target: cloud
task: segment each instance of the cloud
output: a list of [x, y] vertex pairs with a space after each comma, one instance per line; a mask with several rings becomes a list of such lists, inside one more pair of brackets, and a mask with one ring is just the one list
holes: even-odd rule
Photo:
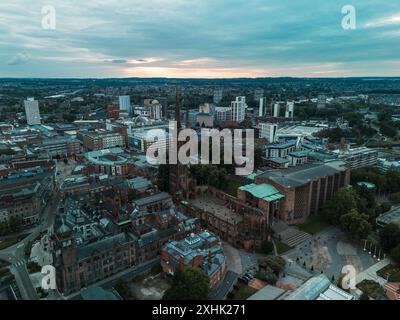
[[372, 27], [381, 27], [393, 25], [400, 25], [400, 12], [399, 14], [387, 17], [377, 19], [369, 21], [365, 24], [365, 27], [369, 28]]
[[[110, 61], [111, 63], [118, 64], [122, 64], [127, 63], [127, 60], [123, 59], [114, 59]], [[107, 60], [106, 62], [108, 62]]]
[[[0, 2], [0, 61], [12, 62], [0, 67], [0, 76], [13, 76], [118, 77], [134, 74], [157, 76], [157, 72], [167, 75], [218, 77], [274, 75], [281, 76], [390, 75], [398, 71], [392, 61], [398, 61], [400, 46], [397, 35], [398, 27], [398, 0], [351, 0], [356, 9], [358, 29], [345, 31], [341, 26], [343, 4], [338, 0], [325, 1], [315, 0], [201, 0], [123, 0], [115, 1], [103, 0], [71, 1], [51, 0], [56, 10], [57, 29], [49, 31], [41, 28], [41, 9], [48, 1], [15, 0]], [[28, 53], [30, 63], [21, 68], [10, 67], [28, 60], [17, 56], [15, 52]]]
[[29, 60], [28, 56], [22, 53], [18, 53], [13, 57], [8, 60], [7, 64], [11, 66], [22, 64], [28, 61]]

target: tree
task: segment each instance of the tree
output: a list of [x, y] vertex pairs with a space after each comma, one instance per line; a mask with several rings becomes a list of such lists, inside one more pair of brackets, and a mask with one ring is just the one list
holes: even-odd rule
[[189, 267], [185, 268], [183, 272], [178, 271], [174, 274], [172, 285], [165, 293], [162, 300], [204, 300], [208, 299], [210, 290], [209, 278], [204, 271], [198, 268]]
[[170, 174], [169, 165], [165, 164], [161, 164], [159, 167], [157, 179], [157, 185], [160, 191], [169, 192], [170, 184]]
[[386, 225], [379, 233], [380, 244], [385, 251], [389, 252], [399, 244], [400, 244], [400, 227], [396, 224], [393, 223]]
[[395, 264], [400, 265], [400, 244], [398, 244], [391, 252], [391, 258]]
[[323, 213], [326, 217], [329, 222], [335, 225], [340, 225], [340, 218], [344, 215], [349, 213], [353, 209], [357, 209], [361, 204], [360, 198], [357, 193], [354, 189], [346, 188], [342, 188], [334, 195], [333, 199], [329, 201], [323, 210]]
[[118, 280], [114, 286], [114, 288], [118, 293], [124, 300], [128, 300], [132, 299], [133, 296], [131, 291], [127, 283], [121, 279], [118, 279]]
[[269, 256], [261, 258], [258, 261], [260, 268], [270, 268], [274, 273], [278, 274], [284, 270], [286, 264], [286, 260], [283, 257], [270, 255]]
[[368, 221], [368, 216], [365, 214], [359, 213], [356, 209], [352, 209], [350, 212], [340, 217], [340, 224], [341, 228], [350, 238], [355, 240], [364, 239], [368, 236], [372, 229], [371, 225]]
[[130, 202], [138, 198], [139, 196], [139, 194], [137, 190], [135, 189], [130, 189], [128, 192], [128, 199]]
[[278, 278], [271, 268], [268, 268], [267, 266], [267, 268], [260, 270], [256, 273], [256, 278], [265, 281], [269, 284], [273, 285], [277, 282]]
[[267, 240], [266, 240], [264, 241], [263, 241], [261, 245], [261, 249], [262, 253], [267, 254], [272, 254], [274, 251], [274, 246], [272, 242]]
[[264, 162], [263, 159], [264, 153], [262, 149], [258, 148], [256, 148], [254, 152], [254, 161], [255, 169], [261, 168]]
[[363, 292], [360, 297], [359, 300], [369, 300], [369, 295], [365, 292]]

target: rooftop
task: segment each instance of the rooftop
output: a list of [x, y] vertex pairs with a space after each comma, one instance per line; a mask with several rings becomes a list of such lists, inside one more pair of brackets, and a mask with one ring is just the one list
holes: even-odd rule
[[240, 187], [239, 190], [245, 191], [253, 195], [254, 197], [259, 198], [265, 200], [269, 202], [280, 199], [284, 197], [284, 195], [280, 194], [278, 190], [274, 187], [272, 185], [266, 184], [251, 184]]
[[280, 169], [268, 170], [261, 174], [256, 177], [265, 178], [271, 180], [280, 185], [286, 188], [298, 187], [307, 183], [311, 181], [314, 181], [326, 176], [332, 175], [336, 173], [341, 172], [346, 170], [346, 162], [335, 160], [337, 161], [333, 161], [322, 163], [316, 163], [293, 167], [286, 169]]

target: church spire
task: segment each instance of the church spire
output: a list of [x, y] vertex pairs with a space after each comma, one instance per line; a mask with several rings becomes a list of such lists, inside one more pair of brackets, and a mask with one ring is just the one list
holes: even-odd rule
[[186, 121], [185, 128], [188, 129], [192, 126], [190, 125], [189, 110], [189, 105], [187, 105], [186, 108]]
[[175, 107], [175, 120], [177, 123], [177, 129], [178, 131], [181, 130], [181, 117], [180, 113], [179, 98], [179, 89], [177, 85], [176, 90]]

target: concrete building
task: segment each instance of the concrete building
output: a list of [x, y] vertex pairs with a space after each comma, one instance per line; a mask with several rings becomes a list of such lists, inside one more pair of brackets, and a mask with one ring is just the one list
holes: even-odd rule
[[259, 104], [258, 117], [264, 117], [266, 115], [267, 111], [267, 101], [266, 97], [261, 97], [259, 100]]
[[215, 110], [215, 120], [218, 120], [216, 121], [221, 122], [230, 121], [232, 117], [231, 115], [232, 111], [230, 107], [216, 107]]
[[376, 150], [365, 147], [356, 148], [343, 150], [337, 150], [333, 151], [333, 154], [336, 155], [338, 159], [344, 161], [350, 165], [351, 169], [361, 168], [367, 166], [375, 166], [378, 162], [378, 151]]
[[277, 118], [278, 117], [280, 116], [280, 102], [275, 102], [273, 105], [273, 117]]
[[215, 89], [213, 95], [213, 103], [216, 104], [220, 103], [223, 97], [223, 89], [221, 88], [217, 88], [219, 89]]
[[379, 158], [378, 161], [377, 165], [378, 169], [382, 172], [386, 172], [390, 170], [400, 170], [400, 161], [392, 161], [381, 158]]
[[247, 106], [246, 103], [246, 97], [242, 96], [238, 97], [236, 97], [236, 100], [231, 102], [232, 121], [239, 122], [240, 122], [244, 121], [245, 117], [245, 111]]
[[339, 189], [348, 185], [350, 181], [350, 170], [346, 163], [342, 161], [335, 160], [330, 162], [307, 164], [280, 170], [281, 169], [268, 170], [261, 174], [255, 177], [255, 184], [268, 184], [274, 186], [284, 197], [279, 204], [279, 210], [275, 217], [289, 224], [303, 223], [310, 215], [317, 215], [326, 202], [331, 199]]
[[291, 140], [286, 142], [282, 143], [271, 144], [267, 145], [266, 152], [266, 157], [269, 158], [287, 158], [288, 154], [292, 152], [296, 151], [297, 141], [295, 140]]
[[317, 107], [318, 109], [322, 109], [326, 107], [327, 100], [327, 96], [324, 94], [320, 94], [319, 96], [318, 94], [317, 103]]
[[294, 117], [294, 107], [295, 109], [294, 101], [288, 101], [286, 104], [285, 118], [293, 119]]
[[120, 133], [114, 132], [100, 131], [98, 132], [89, 132], [83, 134], [83, 145], [86, 150], [94, 150], [92, 151], [111, 148], [116, 147], [121, 147], [125, 145], [124, 137]]
[[150, 118], [154, 120], [161, 120], [163, 116], [162, 117], [163, 111], [162, 113], [163, 109], [162, 104], [157, 101], [159, 100], [153, 100], [150, 107]]
[[161, 262], [164, 272], [173, 275], [177, 270], [182, 271], [187, 267], [194, 267], [201, 268], [209, 278], [210, 284], [210, 288], [214, 288], [218, 286], [224, 278], [227, 269], [225, 255], [224, 255], [220, 239], [209, 231], [203, 231], [196, 234], [192, 234], [180, 241], [172, 241], [167, 243], [163, 248]]
[[81, 153], [81, 148], [79, 140], [71, 138], [67, 136], [57, 136], [50, 138], [44, 139], [41, 144], [37, 146], [34, 150], [45, 153], [52, 157], [57, 156], [72, 156]]
[[277, 135], [278, 126], [277, 124], [269, 123], [259, 123], [259, 129], [260, 127], [259, 135], [260, 133], [260, 138], [264, 138], [268, 140], [268, 143], [273, 143], [276, 141]]
[[33, 98], [27, 98], [24, 102], [25, 111], [27, 123], [29, 125], [37, 125], [41, 124], [41, 120], [39, 108], [39, 102]]
[[132, 112], [132, 110], [130, 96], [126, 95], [124, 96], [119, 96], [119, 109], [122, 111], [128, 112], [130, 115]]
[[212, 128], [213, 126], [213, 117], [211, 114], [207, 113], [198, 113], [196, 117], [196, 123], [201, 127], [205, 127]]

